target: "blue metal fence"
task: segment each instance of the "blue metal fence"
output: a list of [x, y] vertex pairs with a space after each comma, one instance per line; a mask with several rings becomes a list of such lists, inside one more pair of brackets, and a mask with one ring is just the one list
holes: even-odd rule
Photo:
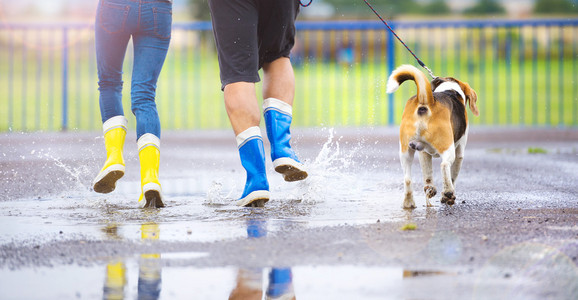
[[[394, 22], [390, 24], [426, 64], [439, 76], [454, 76], [470, 83], [479, 95], [480, 118], [472, 118], [474, 124], [538, 126], [578, 126], [577, 19], [550, 20], [496, 21], [448, 21]], [[398, 124], [404, 101], [416, 91], [409, 85], [393, 95], [385, 95], [386, 78], [394, 67], [406, 63], [415, 64], [414, 59], [394, 39], [380, 22], [356, 21], [352, 22], [298, 22], [297, 44], [292, 54], [296, 76], [295, 125], [300, 126], [369, 126]], [[100, 128], [93, 28], [91, 24], [0, 24], [0, 131], [70, 130], [96, 130]], [[210, 22], [174, 23], [170, 50], [157, 88], [157, 101], [163, 129], [221, 128], [229, 126], [222, 101], [216, 56]], [[130, 47], [125, 64], [124, 81], [130, 82], [132, 60]], [[131, 123], [129, 84], [125, 84], [125, 111]]]

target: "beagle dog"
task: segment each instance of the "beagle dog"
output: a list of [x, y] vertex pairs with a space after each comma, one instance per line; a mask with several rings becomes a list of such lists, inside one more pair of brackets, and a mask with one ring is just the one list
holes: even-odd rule
[[466, 109], [467, 104], [475, 116], [479, 115], [476, 92], [466, 83], [451, 77], [436, 78], [430, 83], [427, 79], [426, 75], [415, 67], [410, 65], [402, 65], [390, 75], [387, 85], [387, 93], [394, 93], [405, 80], [413, 80], [417, 86], [417, 95], [410, 98], [405, 105], [400, 126], [400, 159], [404, 174], [404, 197], [403, 208], [415, 208], [411, 183], [411, 167], [415, 151], [419, 151], [419, 159], [424, 182], [424, 189], [427, 207], [432, 207], [430, 200], [437, 192], [433, 184], [432, 167], [432, 157], [442, 157], [441, 170], [443, 181], [443, 190], [441, 202], [452, 206], [455, 201], [455, 183], [462, 164], [468, 133], [468, 117]]

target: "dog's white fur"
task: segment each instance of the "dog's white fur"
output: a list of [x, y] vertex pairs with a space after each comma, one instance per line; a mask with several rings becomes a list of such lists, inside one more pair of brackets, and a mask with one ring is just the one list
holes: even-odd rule
[[453, 90], [459, 93], [462, 98], [462, 99], [466, 99], [466, 97], [464, 93], [460, 87], [456, 82], [444, 82], [438, 86], [434, 91], [435, 92], [441, 92], [451, 90]]

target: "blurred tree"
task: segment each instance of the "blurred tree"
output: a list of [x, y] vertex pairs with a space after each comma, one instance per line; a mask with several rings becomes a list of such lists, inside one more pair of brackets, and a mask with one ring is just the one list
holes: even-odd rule
[[464, 13], [467, 14], [473, 15], [496, 14], [504, 14], [506, 11], [504, 7], [499, 3], [495, 0], [479, 0], [477, 4], [472, 7], [465, 10]]
[[196, 20], [202, 20], [206, 21], [210, 20], [210, 12], [207, 0], [188, 0], [189, 4], [191, 8], [191, 16]]
[[450, 8], [447, 4], [445, 0], [432, 0], [434, 1], [428, 3], [423, 6], [423, 13], [425, 14], [440, 15], [448, 14], [452, 13]]
[[578, 13], [578, 7], [569, 0], [537, 0], [535, 4], [533, 9], [534, 13], [543, 14], [549, 14], [553, 13], [560, 14], [573, 14]]

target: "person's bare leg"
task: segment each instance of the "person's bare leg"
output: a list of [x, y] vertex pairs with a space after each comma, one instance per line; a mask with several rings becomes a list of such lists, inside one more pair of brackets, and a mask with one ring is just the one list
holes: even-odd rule
[[263, 66], [264, 75], [263, 82], [263, 99], [271, 98], [275, 98], [283, 101], [290, 105], [293, 105], [295, 86], [295, 81], [293, 69], [289, 58], [285, 57], [282, 57], [270, 63], [265, 63]]
[[255, 84], [247, 82], [237, 82], [226, 85], [224, 91], [224, 95], [226, 110], [230, 121], [236, 136], [250, 127], [259, 126], [261, 116], [260, 115], [260, 110], [255, 90]]
[[236, 82], [225, 86], [224, 93], [226, 110], [235, 134], [239, 151], [241, 162], [247, 173], [246, 183], [242, 196], [236, 203], [239, 206], [243, 206], [262, 207], [270, 198], [268, 181], [266, 175], [265, 153], [259, 125], [260, 121], [260, 110], [256, 96], [254, 83], [244, 82]]
[[264, 65], [263, 98], [263, 106], [267, 135], [271, 145], [271, 157], [275, 170], [282, 175], [286, 181], [297, 181], [305, 179], [308, 175], [303, 164], [298, 160], [297, 156], [290, 146], [290, 138], [291, 140], [290, 128], [292, 120], [292, 109], [295, 85], [294, 73], [289, 58], [282, 57]]
[[[250, 127], [259, 126], [260, 120], [260, 108], [256, 97], [255, 84], [248, 82], [237, 82], [226, 85], [224, 90], [224, 94], [226, 110], [236, 136], [237, 135]], [[263, 89], [263, 95], [264, 99], [271, 98], [276, 98], [290, 105], [294, 104], [293, 103], [295, 83], [293, 70], [289, 58], [283, 57], [269, 63], [264, 64], [263, 68], [264, 72]]]

